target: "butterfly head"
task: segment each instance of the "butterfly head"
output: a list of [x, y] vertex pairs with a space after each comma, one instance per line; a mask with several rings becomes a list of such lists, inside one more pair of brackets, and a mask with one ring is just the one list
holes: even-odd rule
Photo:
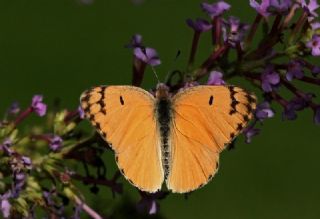
[[164, 99], [169, 97], [169, 87], [163, 83], [159, 83], [157, 86], [156, 91], [156, 98], [160, 99]]

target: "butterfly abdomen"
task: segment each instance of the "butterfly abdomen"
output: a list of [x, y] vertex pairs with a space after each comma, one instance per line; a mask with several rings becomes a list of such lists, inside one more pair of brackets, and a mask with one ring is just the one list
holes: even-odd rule
[[157, 101], [156, 106], [156, 112], [158, 124], [158, 127], [160, 131], [161, 141], [161, 151], [162, 163], [164, 171], [164, 176], [166, 180], [170, 170], [171, 147], [170, 149], [169, 140], [170, 127], [171, 117], [171, 103], [169, 99], [165, 98], [162, 98]]

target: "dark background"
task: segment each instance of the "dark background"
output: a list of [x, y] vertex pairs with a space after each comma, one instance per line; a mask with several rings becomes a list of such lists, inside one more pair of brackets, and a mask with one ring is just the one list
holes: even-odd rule
[[[116, 1], [98, 0], [89, 5], [81, 4], [74, 0], [1, 0], [0, 5], [0, 110], [2, 114], [10, 103], [16, 100], [26, 107], [34, 94], [44, 94], [46, 102], [51, 106], [54, 98], [59, 97], [62, 101], [62, 106], [72, 109], [77, 107], [80, 93], [93, 85], [108, 84], [131, 84], [131, 51], [124, 48], [133, 33], [141, 33], [146, 44], [157, 49], [163, 64], [156, 68], [159, 76], [163, 79], [167, 71], [185, 67], [192, 36], [192, 32], [185, 24], [185, 18], [204, 16], [199, 7], [200, 1], [156, 0], [146, 0], [143, 4], [137, 5], [127, 0]], [[161, 214], [166, 218], [233, 218], [320, 218], [320, 199], [319, 128], [312, 123], [313, 113], [309, 110], [301, 113], [295, 122], [285, 122], [281, 120], [281, 110], [276, 107], [278, 113], [275, 118], [265, 121], [261, 135], [255, 138], [252, 144], [246, 145], [240, 136], [235, 150], [222, 153], [219, 172], [209, 184], [191, 194], [186, 201], [183, 195], [173, 194], [161, 202]], [[111, 193], [106, 189], [102, 189], [98, 196], [88, 195], [90, 205], [102, 214], [109, 215], [124, 198], [118, 197], [112, 200]], [[249, 6], [248, 1], [228, 0], [232, 6], [231, 13], [247, 22], [251, 22], [256, 14]], [[149, 68], [143, 87], [149, 89], [157, 82]], [[130, 194], [129, 199], [136, 201], [138, 197], [136, 190], [123, 179], [125, 186], [125, 192]], [[207, 56], [210, 49], [208, 40], [200, 51], [198, 61]], [[115, 167], [113, 155], [109, 154], [107, 164]], [[231, 83], [241, 86], [246, 86], [241, 80], [235, 79]], [[180, 58], [174, 63], [174, 58], [178, 50], [182, 50]], [[306, 87], [310, 92], [315, 87]]]

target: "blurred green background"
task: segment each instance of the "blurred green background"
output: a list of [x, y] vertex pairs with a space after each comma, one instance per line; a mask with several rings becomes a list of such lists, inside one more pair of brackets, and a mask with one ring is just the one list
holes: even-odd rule
[[[142, 34], [146, 45], [156, 48], [163, 63], [156, 69], [162, 79], [168, 70], [185, 68], [193, 32], [185, 24], [185, 18], [205, 17], [199, 7], [200, 1], [192, 0], [185, 1], [169, 0], [147, 0], [141, 4], [137, 5], [128, 0], [117, 1], [97, 0], [90, 4], [82, 4], [74, 0], [1, 0], [0, 5], [0, 112], [3, 113], [10, 103], [16, 100], [26, 107], [34, 94], [43, 94], [47, 103], [51, 106], [56, 97], [61, 98], [63, 107], [72, 109], [77, 107], [80, 93], [93, 85], [108, 84], [131, 84], [131, 51], [123, 47], [134, 33]], [[281, 122], [281, 110], [276, 107], [278, 113], [276, 117], [265, 122], [261, 134], [248, 145], [244, 144], [242, 138], [238, 140], [236, 150], [222, 152], [219, 172], [211, 182], [201, 189], [192, 193], [186, 201], [183, 195], [173, 194], [161, 202], [161, 213], [164, 218], [225, 218], [320, 218], [320, 159], [319, 128], [312, 123], [312, 111], [301, 112], [295, 122]], [[112, 198], [111, 193], [106, 189], [102, 189], [98, 196], [88, 194], [90, 205], [104, 216], [116, 210], [123, 197]], [[256, 14], [249, 6], [248, 1], [228, 0], [232, 6], [231, 13], [250, 23]], [[124, 180], [125, 193], [130, 194], [129, 199], [137, 202], [138, 196], [136, 190]], [[156, 81], [152, 73], [148, 70], [143, 86], [148, 89], [155, 85]], [[203, 46], [199, 53], [198, 60], [205, 58], [210, 50], [210, 46]], [[115, 168], [113, 155], [109, 154], [107, 164]], [[173, 60], [178, 50], [181, 50], [181, 56], [177, 61]], [[236, 79], [231, 83], [242, 86], [247, 85]], [[310, 91], [316, 87], [304, 87]]]

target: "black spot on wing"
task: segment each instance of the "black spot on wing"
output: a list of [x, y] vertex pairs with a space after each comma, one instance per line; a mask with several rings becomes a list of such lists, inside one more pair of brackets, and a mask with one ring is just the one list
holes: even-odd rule
[[120, 101], [121, 105], [124, 105], [124, 101], [122, 96], [120, 96]]
[[234, 87], [233, 86], [229, 86], [228, 88], [230, 93], [231, 105], [230, 104], [231, 108], [231, 111], [230, 109], [229, 115], [232, 115], [236, 113], [237, 112], [236, 107], [239, 103], [240, 102], [236, 100], [235, 96], [237, 92], [236, 92]]
[[209, 99], [209, 105], [212, 105], [213, 103], [213, 96], [211, 95]]
[[229, 115], [232, 115], [236, 113], [237, 112], [236, 109], [231, 109], [229, 113]]
[[243, 129], [243, 125], [244, 124], [240, 123], [238, 124], [236, 129], [238, 130], [236, 131], [241, 131]]
[[106, 106], [105, 101], [106, 103], [105, 96], [105, 91], [107, 87], [106, 86], [102, 86], [100, 92], [98, 92], [102, 95], [101, 96], [100, 100], [96, 103], [100, 105], [100, 109], [101, 113], [103, 113], [105, 115], [107, 114], [106, 110]]

